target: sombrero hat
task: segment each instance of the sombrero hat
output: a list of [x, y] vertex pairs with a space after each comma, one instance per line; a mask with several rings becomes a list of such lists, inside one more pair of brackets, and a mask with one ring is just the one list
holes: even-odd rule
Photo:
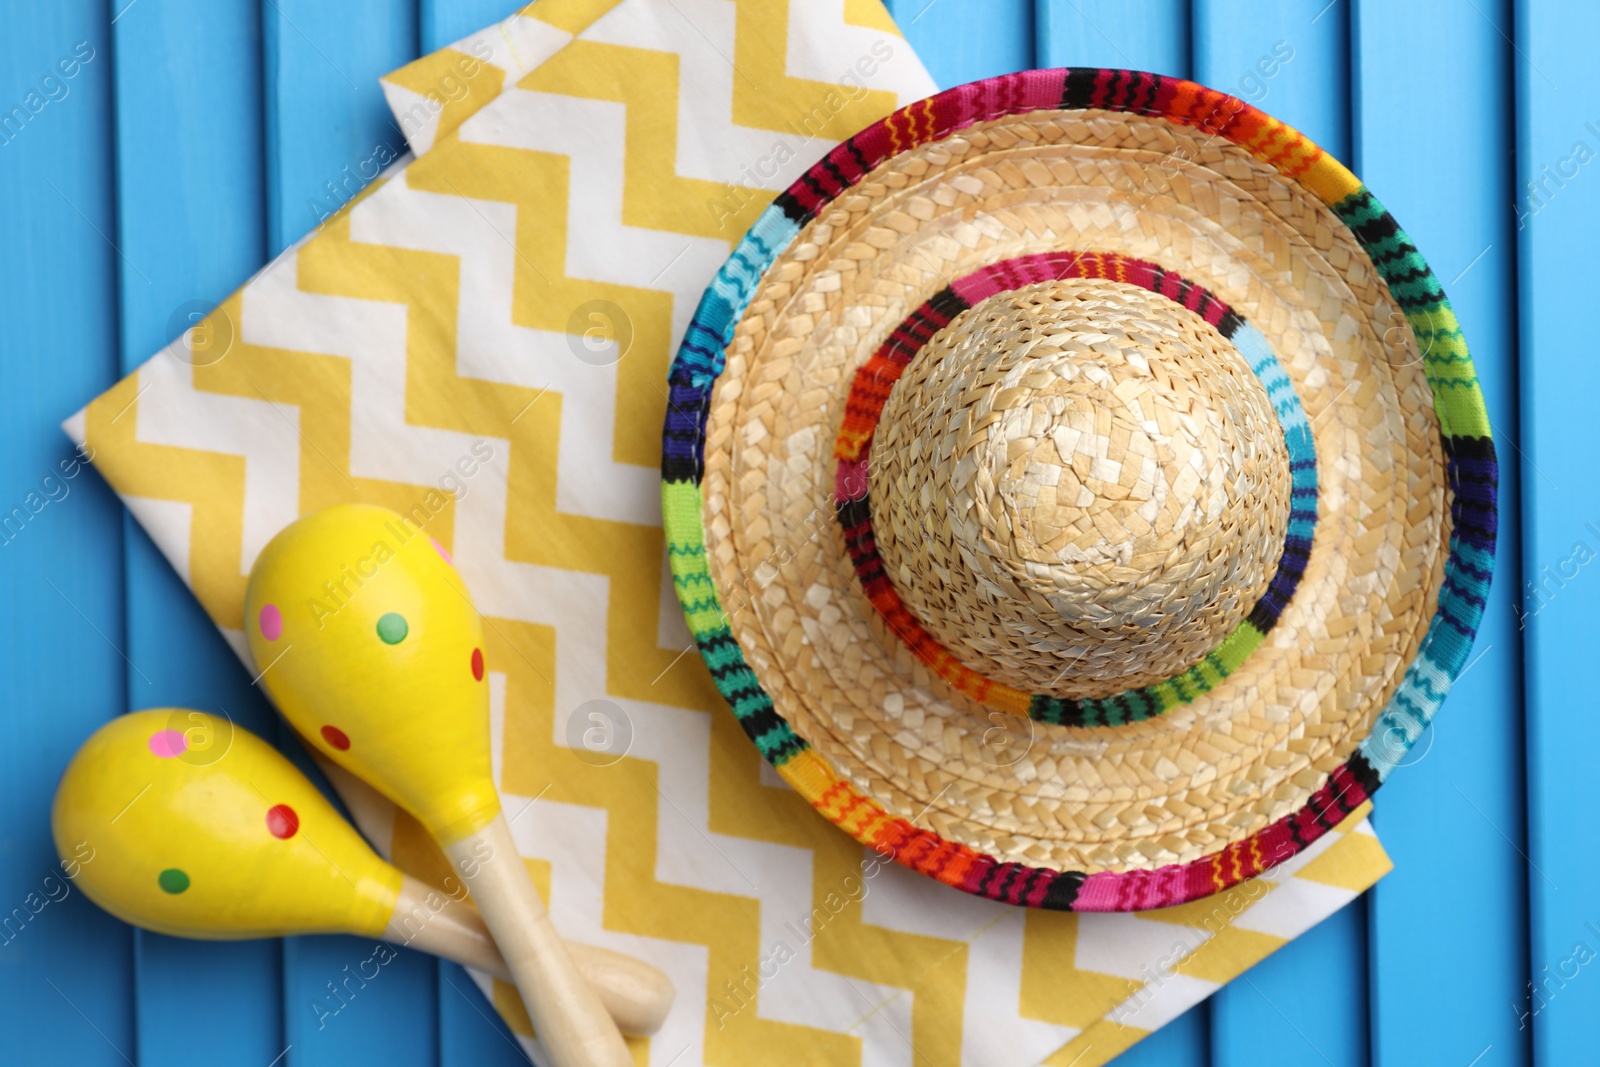
[[1294, 130], [1232, 97], [1183, 80], [1127, 71], [1075, 69], [1026, 72], [956, 88], [902, 110], [834, 149], [763, 214], [704, 295], [673, 366], [663, 456], [665, 526], [676, 588], [710, 673], [761, 753], [821, 813], [879, 852], [961, 890], [1012, 903], [1071, 910], [1135, 910], [1178, 904], [1230, 886], [1295, 856], [1374, 793], [1425, 728], [1466, 662], [1492, 572], [1496, 474], [1490, 427], [1466, 346], [1437, 279], [1393, 218], [1348, 170]]

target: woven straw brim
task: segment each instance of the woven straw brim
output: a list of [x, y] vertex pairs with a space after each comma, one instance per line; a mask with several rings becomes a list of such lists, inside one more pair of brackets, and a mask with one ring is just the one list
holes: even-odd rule
[[[1431, 716], [1471, 643], [1493, 552], [1493, 457], [1470, 363], [1441, 293], [1419, 257], [1379, 246], [1399, 231], [1354, 178], [1292, 130], [1192, 83], [1117, 72], [1053, 71], [982, 82], [912, 107], [838, 149], [768, 213], [708, 295], [676, 366], [668, 427], [666, 511], [675, 575], [701, 649], [752, 738], [826, 816], [911, 866], [971, 892], [1038, 906], [1105, 909], [1173, 904], [1232, 884], [1292, 855], [1371, 793]], [[1139, 723], [1083, 728], [1040, 725], [977, 702], [911, 647], [864, 595], [833, 514], [838, 439], [853, 378], [902, 322], [953, 282], [1001, 261], [1061, 251], [1158, 264], [1207, 288], [1259, 331], [1293, 384], [1318, 456], [1315, 541], [1292, 598], [1258, 647], [1213, 687]], [[673, 463], [686, 417], [698, 439], [687, 470]]]

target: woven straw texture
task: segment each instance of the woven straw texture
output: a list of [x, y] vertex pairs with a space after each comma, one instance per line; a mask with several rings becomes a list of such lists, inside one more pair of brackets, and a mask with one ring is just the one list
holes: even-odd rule
[[1243, 357], [1199, 315], [1135, 285], [1095, 279], [1071, 279], [1031, 286], [992, 298], [964, 314], [933, 338], [889, 397], [874, 441], [871, 496], [878, 553], [907, 606], [940, 642], [969, 666], [1021, 688], [1044, 689], [1065, 697], [1100, 697], [1176, 675], [1216, 647], [1265, 591], [1282, 553], [1290, 507], [1289, 460], [1270, 400]]
[[[863, 132], [779, 199], [708, 294], [675, 367], [665, 496], [681, 591], [703, 650], [757, 742], [823, 810], [864, 840], [926, 840], [915, 867], [972, 892], [1049, 908], [1122, 909], [1180, 902], [1223, 888], [1298, 850], [1376, 787], [1448, 688], [1476, 626], [1493, 534], [1493, 460], [1470, 362], [1439, 289], [1413, 248], [1387, 275], [1377, 264], [1398, 229], [1350, 174], [1289, 128], [1193, 83], [1108, 71], [1051, 71], [996, 79], [943, 94]], [[1087, 729], [1026, 723], [1006, 681], [1094, 695], [1104, 675], [1061, 676], [1061, 655], [997, 655], [992, 638], [1044, 625], [1056, 640], [1087, 598], [1043, 610], [1061, 585], [1015, 544], [979, 559], [1001, 523], [973, 517], [985, 506], [1018, 514], [1001, 491], [975, 493], [963, 479], [1021, 462], [1015, 486], [1031, 485], [1020, 453], [982, 462], [947, 455], [936, 392], [972, 389], [960, 376], [1007, 368], [1038, 334], [1005, 319], [1040, 293], [972, 282], [986, 267], [1066, 251], [1072, 273], [1117, 280], [1154, 263], [1203, 285], [1237, 351], [1205, 335], [1183, 341], [1191, 378], [1207, 385], [1174, 403], [1207, 407], [1214, 422], [1166, 448], [1230, 453], [1203, 472], [1253, 496], [1221, 505], [1202, 477], [1171, 474], [1180, 500], [1222, 525], [1193, 558], [1229, 557], [1229, 572], [1162, 559], [1153, 576], [1186, 586], [1170, 626], [1186, 637], [1165, 649], [1120, 635], [1103, 667], [1127, 656], [1134, 686], [1189, 663], [1240, 617], [1283, 541], [1284, 440], [1315, 439], [1315, 538], [1288, 602], [1258, 605], [1242, 628], [1255, 644], [1151, 715]], [[873, 426], [859, 416], [883, 351], [918, 331], [927, 364], [889, 398], [866, 474], [850, 469]], [[849, 511], [863, 480], [872, 487], [886, 579], [944, 644], [923, 648], [914, 625], [885, 607], [860, 566], [863, 516]], [[1089, 514], [1125, 512], [1123, 471], [1103, 466]], [[1098, 530], [1103, 583], [1128, 545], [1126, 519]], [[669, 455], [678, 438], [703, 441], [703, 470]], [[1040, 604], [1009, 596], [1002, 579], [1022, 568]], [[1176, 327], [1182, 316], [1149, 298], [1137, 315]], [[1133, 447], [1097, 421], [1090, 449]], [[1221, 372], [1248, 351], [1257, 384]], [[1047, 394], [1036, 384], [998, 406], [1035, 404]], [[1283, 429], [1276, 439], [1259, 401], [1270, 392]], [[1150, 609], [1128, 605], [1101, 624], [1140, 620]], [[1045, 543], [1066, 545], [1073, 535], [1045, 521]], [[1191, 603], [1202, 621], [1191, 641], [1180, 624]], [[1364, 231], [1349, 215], [1360, 209], [1387, 220]], [[843, 532], [823, 520], [837, 503]]]

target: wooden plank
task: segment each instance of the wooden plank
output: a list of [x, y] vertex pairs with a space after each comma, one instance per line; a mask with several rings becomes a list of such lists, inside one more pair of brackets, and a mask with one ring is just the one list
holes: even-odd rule
[[1204, 1067], [1208, 1064], [1209, 1020], [1204, 1004], [1188, 1011], [1141, 1041], [1115, 1060], [1116, 1067]]
[[1187, 0], [1145, 0], [1137, 4], [1103, 0], [1037, 0], [1039, 66], [1045, 67], [1082, 66], [1132, 69], [1187, 77], [1190, 70], [1190, 12]]
[[1292, 125], [1339, 158], [1350, 159], [1350, 94], [1349, 9], [1340, 1], [1330, 6], [1299, 0], [1193, 0], [1194, 78], [1210, 87], [1230, 93]]
[[[378, 154], [403, 150], [402, 138], [385, 105], [376, 79], [416, 56], [416, 0], [353, 0], [333, 5], [314, 0], [262, 0], [264, 53], [267, 226], [268, 252], [275, 255], [352, 197], [361, 184], [362, 164]], [[284, 951], [283, 994], [286, 1044], [293, 1046], [288, 1059], [298, 1067], [364, 1062], [429, 1067], [437, 1062], [438, 1002], [435, 961], [407, 950], [378, 967], [374, 962], [375, 942], [344, 937], [287, 938]], [[286, 728], [279, 734], [286, 751], [294, 745]]]
[[110, 14], [106, 3], [74, 0], [45, 4], [3, 0], [0, 11], [0, 191], [5, 235], [0, 244], [0, 318], [5, 322], [0, 387], [8, 406], [0, 425], [0, 599], [0, 672], [7, 680], [7, 743], [0, 757], [0, 805], [6, 814], [0, 851], [0, 994], [9, 1020], [4, 1058], [17, 1063], [124, 1064], [134, 1056], [130, 930], [95, 907], [64, 878], [50, 835], [49, 810], [59, 773], [85, 736], [123, 708], [125, 697], [120, 508], [99, 477], [78, 465], [58, 423], [116, 380], [115, 285], [118, 272], [132, 269], [114, 250]]
[[419, 0], [419, 41], [422, 55], [431, 53], [482, 29], [503, 20], [520, 7], [515, 0]]
[[[1526, 1063], [1529, 1030], [1521, 1029], [1513, 1006], [1526, 999], [1526, 890], [1520, 637], [1516, 614], [1520, 543], [1515, 308], [1515, 243], [1511, 162], [1511, 45], [1491, 19], [1510, 31], [1508, 4], [1480, 3], [1475, 10], [1441, 0], [1407, 6], [1361, 0], [1354, 5], [1356, 169], [1428, 257], [1461, 321], [1488, 405], [1501, 463], [1497, 573], [1469, 671], [1455, 687], [1431, 732], [1377, 798], [1374, 822], [1397, 867], [1371, 894], [1373, 1045], [1375, 1062]], [[1396, 92], [1395, 71], [1422, 84], [1448, 79], [1453, 91], [1443, 94]], [[1473, 857], [1471, 879], [1447, 877], [1467, 856]]]
[[[1600, 979], [1588, 965], [1600, 951], [1600, 852], [1595, 821], [1588, 815], [1600, 735], [1588, 673], [1595, 660], [1595, 620], [1600, 617], [1600, 582], [1593, 561], [1600, 548], [1600, 502], [1593, 458], [1600, 447], [1600, 421], [1590, 408], [1586, 379], [1593, 345], [1589, 322], [1600, 188], [1595, 157], [1600, 150], [1600, 91], [1591, 74], [1600, 37], [1600, 8], [1588, 3], [1529, 3], [1517, 0], [1514, 31], [1501, 17], [1500, 29], [1515, 38], [1516, 203], [1521, 401], [1520, 450], [1501, 453], [1514, 471], [1520, 460], [1524, 509], [1520, 611], [1525, 624], [1531, 925], [1531, 1001], [1525, 988], [1515, 1002], [1532, 1024], [1534, 1062], [1543, 1065], [1593, 1062]], [[1518, 865], [1520, 858], [1503, 845], [1484, 849], [1476, 866]], [[1474, 771], [1471, 782], [1509, 783], [1496, 766]], [[1471, 791], [1480, 806], [1504, 790], [1491, 786]], [[1516, 827], [1501, 827], [1516, 840]]]
[[275, 254], [314, 227], [328, 212], [342, 206], [362, 184], [363, 164], [375, 159], [389, 158], [405, 149], [404, 138], [385, 105], [376, 79], [417, 56], [417, 0], [354, 0], [334, 5], [305, 0], [261, 0], [265, 47], [267, 172], [269, 253]]
[[529, 1062], [513, 1034], [464, 970], [457, 964], [441, 961], [438, 966], [439, 978], [439, 1067], [525, 1067]]
[[[1195, 0], [1193, 11], [1194, 78], [1207, 85], [1230, 92], [1302, 130], [1337, 157], [1349, 159], [1350, 98], [1348, 8], [1303, 0]], [[1212, 1063], [1220, 1067], [1259, 1063], [1263, 1046], [1293, 1052], [1298, 1059], [1315, 1062], [1321, 1057], [1342, 1065], [1364, 1063], [1367, 1056], [1366, 908], [1362, 901], [1338, 911], [1312, 931], [1288, 944], [1211, 1000]]]
[[1032, 0], [885, 0], [905, 36], [941, 89], [992, 76], [1032, 68], [1035, 62]]
[[1368, 1035], [1366, 925], [1364, 900], [1359, 898], [1247, 971], [1210, 999], [1213, 1067], [1262, 1064], [1264, 1048], [1274, 1050], [1269, 1062], [1312, 1064], [1325, 1062], [1350, 1067], [1368, 1062]]
[[[114, 26], [116, 90], [118, 241], [142, 273], [124, 272], [119, 289], [121, 370], [129, 374], [240, 284], [264, 259], [260, 90], [260, 22], [256, 5], [219, 5], [201, 0], [172, 0], [129, 9]], [[176, 939], [141, 931], [135, 937], [139, 1062], [200, 1065], [221, 1062], [270, 1062], [285, 1048], [281, 1024], [281, 943], [274, 941], [219, 943]], [[275, 730], [272, 712], [184, 583], [131, 516], [126, 518], [128, 652], [140, 671], [128, 673], [129, 707], [180, 706], [227, 714], [256, 732]], [[202, 1043], [171, 1021], [188, 1015], [203, 1003], [211, 1037]]]

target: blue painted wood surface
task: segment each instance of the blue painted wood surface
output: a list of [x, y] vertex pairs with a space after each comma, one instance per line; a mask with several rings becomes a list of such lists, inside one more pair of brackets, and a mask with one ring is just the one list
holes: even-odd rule
[[[1502, 459], [1500, 572], [1470, 674], [1406, 769], [1380, 794], [1376, 824], [1398, 868], [1377, 889], [1124, 1056], [1126, 1065], [1595, 1063], [1600, 1026], [1600, 852], [1586, 794], [1600, 740], [1572, 662], [1591, 659], [1600, 591], [1587, 563], [1600, 552], [1599, 424], [1585, 409], [1587, 265], [1600, 235], [1600, 186], [1589, 172], [1600, 149], [1600, 95], [1586, 76], [1600, 39], [1600, 10], [1569, 2], [1317, 0], [892, 0], [891, 6], [937, 80], [946, 85], [1032, 65], [1116, 65], [1189, 75], [1265, 107], [1350, 161], [1415, 237], [1444, 281], [1474, 350]], [[96, 723], [127, 708], [177, 702], [224, 710], [256, 729], [276, 730], [258, 695], [170, 569], [93, 474], [74, 477], [59, 420], [138, 363], [314, 223], [376, 147], [400, 145], [374, 80], [380, 73], [509, 13], [509, 0], [53, 0], [0, 0], [0, 114], [38, 91], [43, 107], [0, 137], [0, 519], [17, 506], [27, 517], [0, 532], [0, 661], [11, 699], [0, 794], [8, 818], [0, 842], [0, 904], [30, 917], [0, 936], [0, 1006], [7, 1062], [511, 1064], [525, 1062], [464, 971], [407, 953], [332, 1017], [315, 1009], [370, 947], [352, 938], [204, 945], [131, 932], [73, 894], [31, 912], [59, 884], [47, 823], [49, 798], [64, 760]]]
[[[1521, 640], [1516, 613], [1520, 569], [1519, 448], [1512, 153], [1510, 3], [1482, 3], [1447, 21], [1383, 0], [1360, 0], [1355, 6], [1355, 166], [1431, 260], [1466, 332], [1484, 391], [1501, 465], [1498, 571], [1470, 668], [1440, 718], [1378, 798], [1374, 822], [1397, 867], [1370, 895], [1374, 1046], [1384, 1064], [1410, 1064], [1436, 1056], [1444, 1063], [1526, 1064], [1531, 1030], [1521, 1027], [1517, 1007], [1526, 1000], [1528, 868], [1524, 859], [1526, 814], [1523, 767]], [[1452, 84], [1449, 93], [1395, 93], [1393, 71], [1402, 67], [1419, 83]], [[1439, 878], [1465, 854], [1478, 856], [1471, 878]]]
[[1531, 901], [1531, 986], [1519, 995], [1519, 1010], [1531, 1016], [1535, 1062], [1540, 1066], [1593, 1061], [1600, 1001], [1600, 975], [1590, 967], [1600, 949], [1600, 829], [1593, 815], [1594, 758], [1600, 738], [1587, 670], [1594, 665], [1600, 591], [1593, 559], [1600, 550], [1600, 501], [1594, 459], [1600, 446], [1600, 422], [1586, 404], [1592, 393], [1583, 380], [1593, 346], [1588, 318], [1600, 205], [1595, 155], [1600, 152], [1600, 92], [1594, 83], [1594, 42], [1600, 33], [1600, 10], [1590, 3], [1564, 10], [1518, 2], [1514, 19], [1515, 116], [1517, 280], [1521, 397], [1521, 473], [1525, 513], [1522, 585], [1517, 591], [1526, 657], [1528, 772], [1528, 854], [1535, 871], [1528, 884]]
[[57, 424], [87, 397], [117, 380], [116, 280], [126, 265], [115, 250], [115, 185], [112, 156], [112, 64], [110, 36], [102, 2], [67, 0], [43, 6], [8, 0], [0, 6], [0, 112], [23, 106], [29, 116], [0, 127], [0, 392], [7, 409], [0, 421], [0, 543], [0, 660], [4, 665], [7, 742], [0, 757], [0, 802], [6, 815], [0, 835], [0, 908], [8, 921], [0, 931], [0, 1008], [6, 1021], [5, 1056], [29, 1063], [124, 1064], [134, 1053], [133, 934], [65, 885], [49, 833], [49, 805], [60, 770], [86, 734], [124, 708], [128, 693], [120, 507], [96, 475], [79, 470]]
[[1037, 60], [1040, 66], [1087, 66], [1127, 68], [1188, 77], [1192, 71], [1191, 39], [1192, 13], [1187, 0], [1150, 0], [1135, 4], [1106, 0], [1037, 0]]
[[[265, 250], [262, 212], [259, 14], [253, 7], [184, 0], [128, 10], [111, 28], [115, 77], [117, 242], [135, 270], [123, 270], [118, 287], [119, 365], [126, 374], [195, 322], [258, 268]], [[197, 942], [138, 931], [134, 938], [138, 1062], [201, 1065], [211, 1056], [267, 1062], [281, 1052], [281, 943], [272, 940], [237, 944]], [[254, 690], [211, 622], [136, 521], [129, 515], [123, 519], [129, 656], [128, 709], [168, 705], [223, 711], [256, 732], [274, 730], [273, 714]], [[200, 991], [216, 1038], [214, 1051], [168, 1021], [186, 1016]], [[172, 63], [174, 53], [191, 56], [187, 63]]]

